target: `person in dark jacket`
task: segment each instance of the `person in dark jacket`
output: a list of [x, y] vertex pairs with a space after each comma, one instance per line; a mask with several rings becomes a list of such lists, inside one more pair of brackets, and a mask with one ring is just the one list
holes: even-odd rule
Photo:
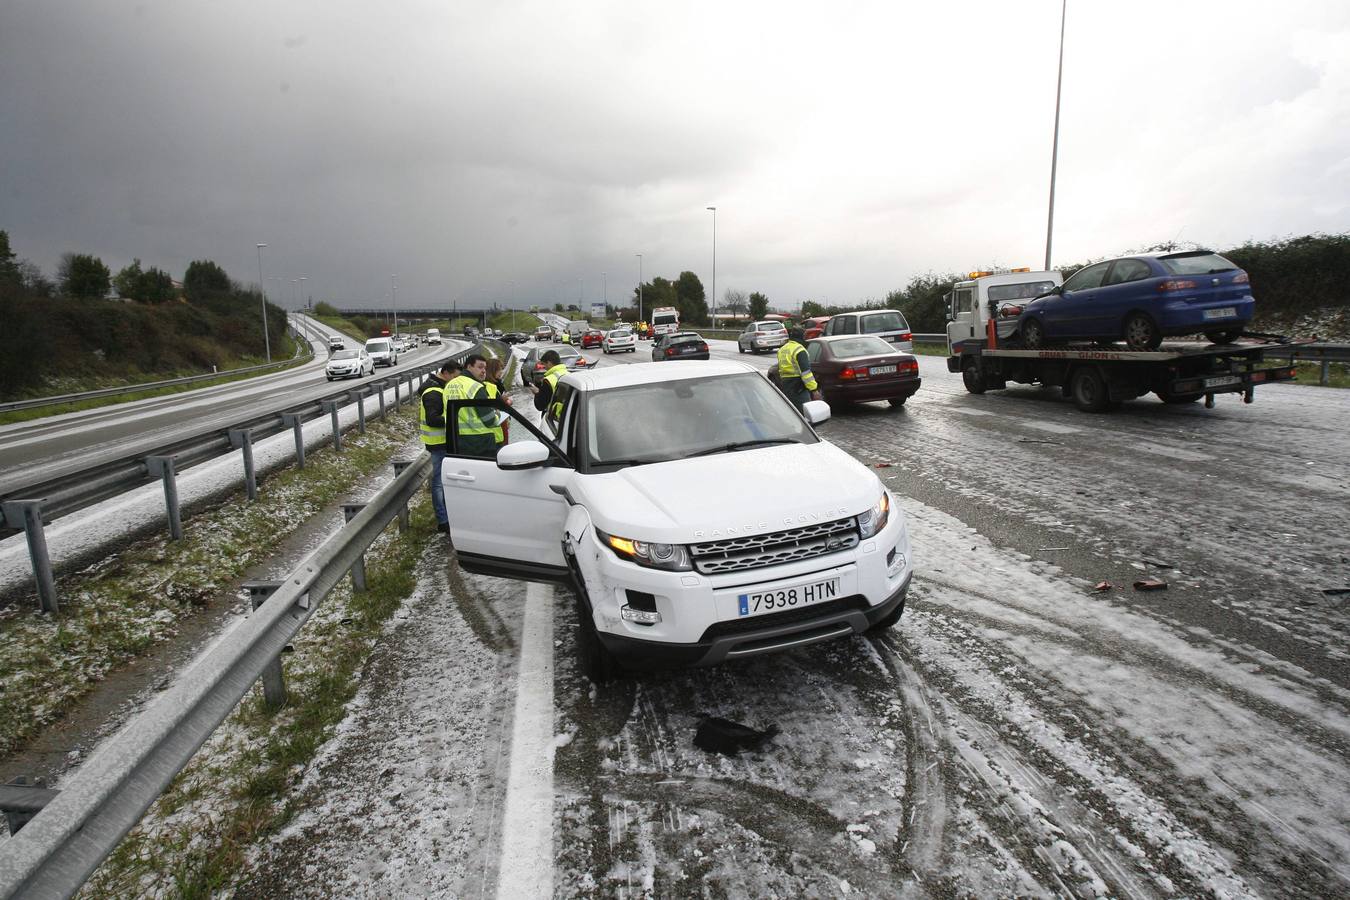
[[444, 488], [441, 479], [441, 471], [446, 454], [446, 385], [460, 373], [460, 365], [452, 360], [446, 360], [438, 371], [429, 376], [420, 389], [419, 420], [422, 442], [432, 457], [433, 463], [431, 486], [433, 509], [437, 519], [439, 532], [448, 532], [448, 516], [444, 498]]

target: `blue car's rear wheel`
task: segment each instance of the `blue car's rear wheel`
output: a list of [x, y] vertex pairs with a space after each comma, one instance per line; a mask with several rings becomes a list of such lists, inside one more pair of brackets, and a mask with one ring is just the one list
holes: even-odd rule
[[1206, 339], [1215, 344], [1227, 344], [1235, 341], [1242, 335], [1242, 330], [1240, 327], [1231, 329], [1215, 331], [1205, 331], [1204, 335]]
[[1022, 342], [1025, 348], [1033, 350], [1041, 349], [1045, 344], [1044, 329], [1041, 323], [1036, 318], [1027, 318], [1021, 325], [1020, 330]]

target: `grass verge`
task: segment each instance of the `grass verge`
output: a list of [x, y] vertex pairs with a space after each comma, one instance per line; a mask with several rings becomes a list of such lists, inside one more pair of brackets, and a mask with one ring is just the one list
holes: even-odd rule
[[438, 535], [427, 495], [421, 493], [413, 506], [410, 531], [400, 536], [391, 525], [367, 553], [367, 592], [354, 594], [346, 580], [333, 590], [296, 640], [294, 653], [283, 658], [289, 693], [287, 704], [276, 711], [266, 707], [256, 686], [82, 890], [80, 897], [100, 899], [152, 895], [204, 898], [229, 889], [246, 873], [249, 850], [262, 838], [283, 828], [296, 812], [288, 793], [346, 715], [346, 707], [359, 687], [360, 675], [393, 614], [416, 587], [416, 563]]
[[0, 612], [0, 754], [9, 753], [72, 706], [112, 669], [174, 635], [185, 618], [207, 604], [234, 600], [217, 596], [251, 566], [271, 555], [287, 536], [371, 474], [387, 465], [392, 454], [416, 436], [416, 421], [405, 413], [371, 425], [365, 434], [344, 435], [342, 454], [329, 447], [308, 454], [305, 470], [287, 469], [265, 480], [257, 503], [249, 503], [241, 494], [185, 522], [185, 539], [177, 542], [158, 537], [141, 542], [92, 567], [58, 580], [63, 612], [53, 617], [38, 612], [35, 595], [26, 595]]
[[[284, 371], [309, 361], [310, 357], [306, 355], [295, 357], [295, 341], [288, 335], [286, 348], [279, 348], [278, 355], [291, 354], [293, 358], [287, 364], [264, 371], [222, 376], [191, 383], [125, 393], [75, 402], [58, 404], [0, 413], [0, 425], [39, 419], [64, 413], [87, 410], [154, 397], [188, 392]], [[115, 387], [122, 383], [108, 379], [102, 379], [95, 383], [83, 383], [70, 387], [68, 392], [84, 391]], [[258, 358], [235, 360], [240, 368], [263, 364], [266, 360]], [[190, 371], [162, 373], [162, 380], [203, 373]]]

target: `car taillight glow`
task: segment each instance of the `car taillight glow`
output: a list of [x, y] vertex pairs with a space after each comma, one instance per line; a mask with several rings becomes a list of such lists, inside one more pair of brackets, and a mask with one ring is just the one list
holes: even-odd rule
[[897, 337], [897, 341], [912, 341], [912, 332], [904, 332]]
[[851, 367], [845, 367], [839, 374], [839, 378], [842, 380], [855, 380], [858, 374], [856, 370]]
[[541, 363], [536, 363], [535, 371], [542, 371], [546, 369], [545, 364]]
[[1245, 284], [1249, 283], [1249, 275], [1244, 271], [1242, 271], [1234, 277], [1233, 284]]
[[1193, 280], [1183, 279], [1170, 279], [1159, 283], [1157, 290], [1160, 292], [1166, 292], [1195, 289], [1198, 283]]
[[672, 356], [676, 353], [674, 347], [666, 349], [665, 354], [668, 356]]
[[905, 361], [900, 363], [899, 368], [900, 372], [918, 372], [918, 366], [917, 361], [912, 360], [910, 361]]

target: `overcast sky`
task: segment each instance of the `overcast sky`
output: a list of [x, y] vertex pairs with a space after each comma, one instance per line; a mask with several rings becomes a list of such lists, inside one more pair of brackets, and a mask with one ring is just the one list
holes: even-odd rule
[[[1060, 0], [817, 2], [546, 2], [150, 0], [0, 0], [0, 221], [17, 253], [53, 274], [63, 251], [96, 253], [115, 271], [136, 257], [179, 276], [192, 258], [214, 259], [239, 281], [258, 281], [257, 242], [270, 295], [288, 304], [298, 275], [314, 299], [385, 305], [396, 272], [399, 304], [591, 301], [626, 297], [637, 281], [639, 252], [646, 278], [694, 270], [711, 292], [715, 205], [717, 289], [761, 290], [784, 309], [807, 297], [850, 305], [904, 286], [915, 274], [1044, 263]], [[1062, 265], [1175, 239], [1210, 246], [1350, 229], [1350, 4], [1342, 0], [1069, 0], [1053, 260]]]

